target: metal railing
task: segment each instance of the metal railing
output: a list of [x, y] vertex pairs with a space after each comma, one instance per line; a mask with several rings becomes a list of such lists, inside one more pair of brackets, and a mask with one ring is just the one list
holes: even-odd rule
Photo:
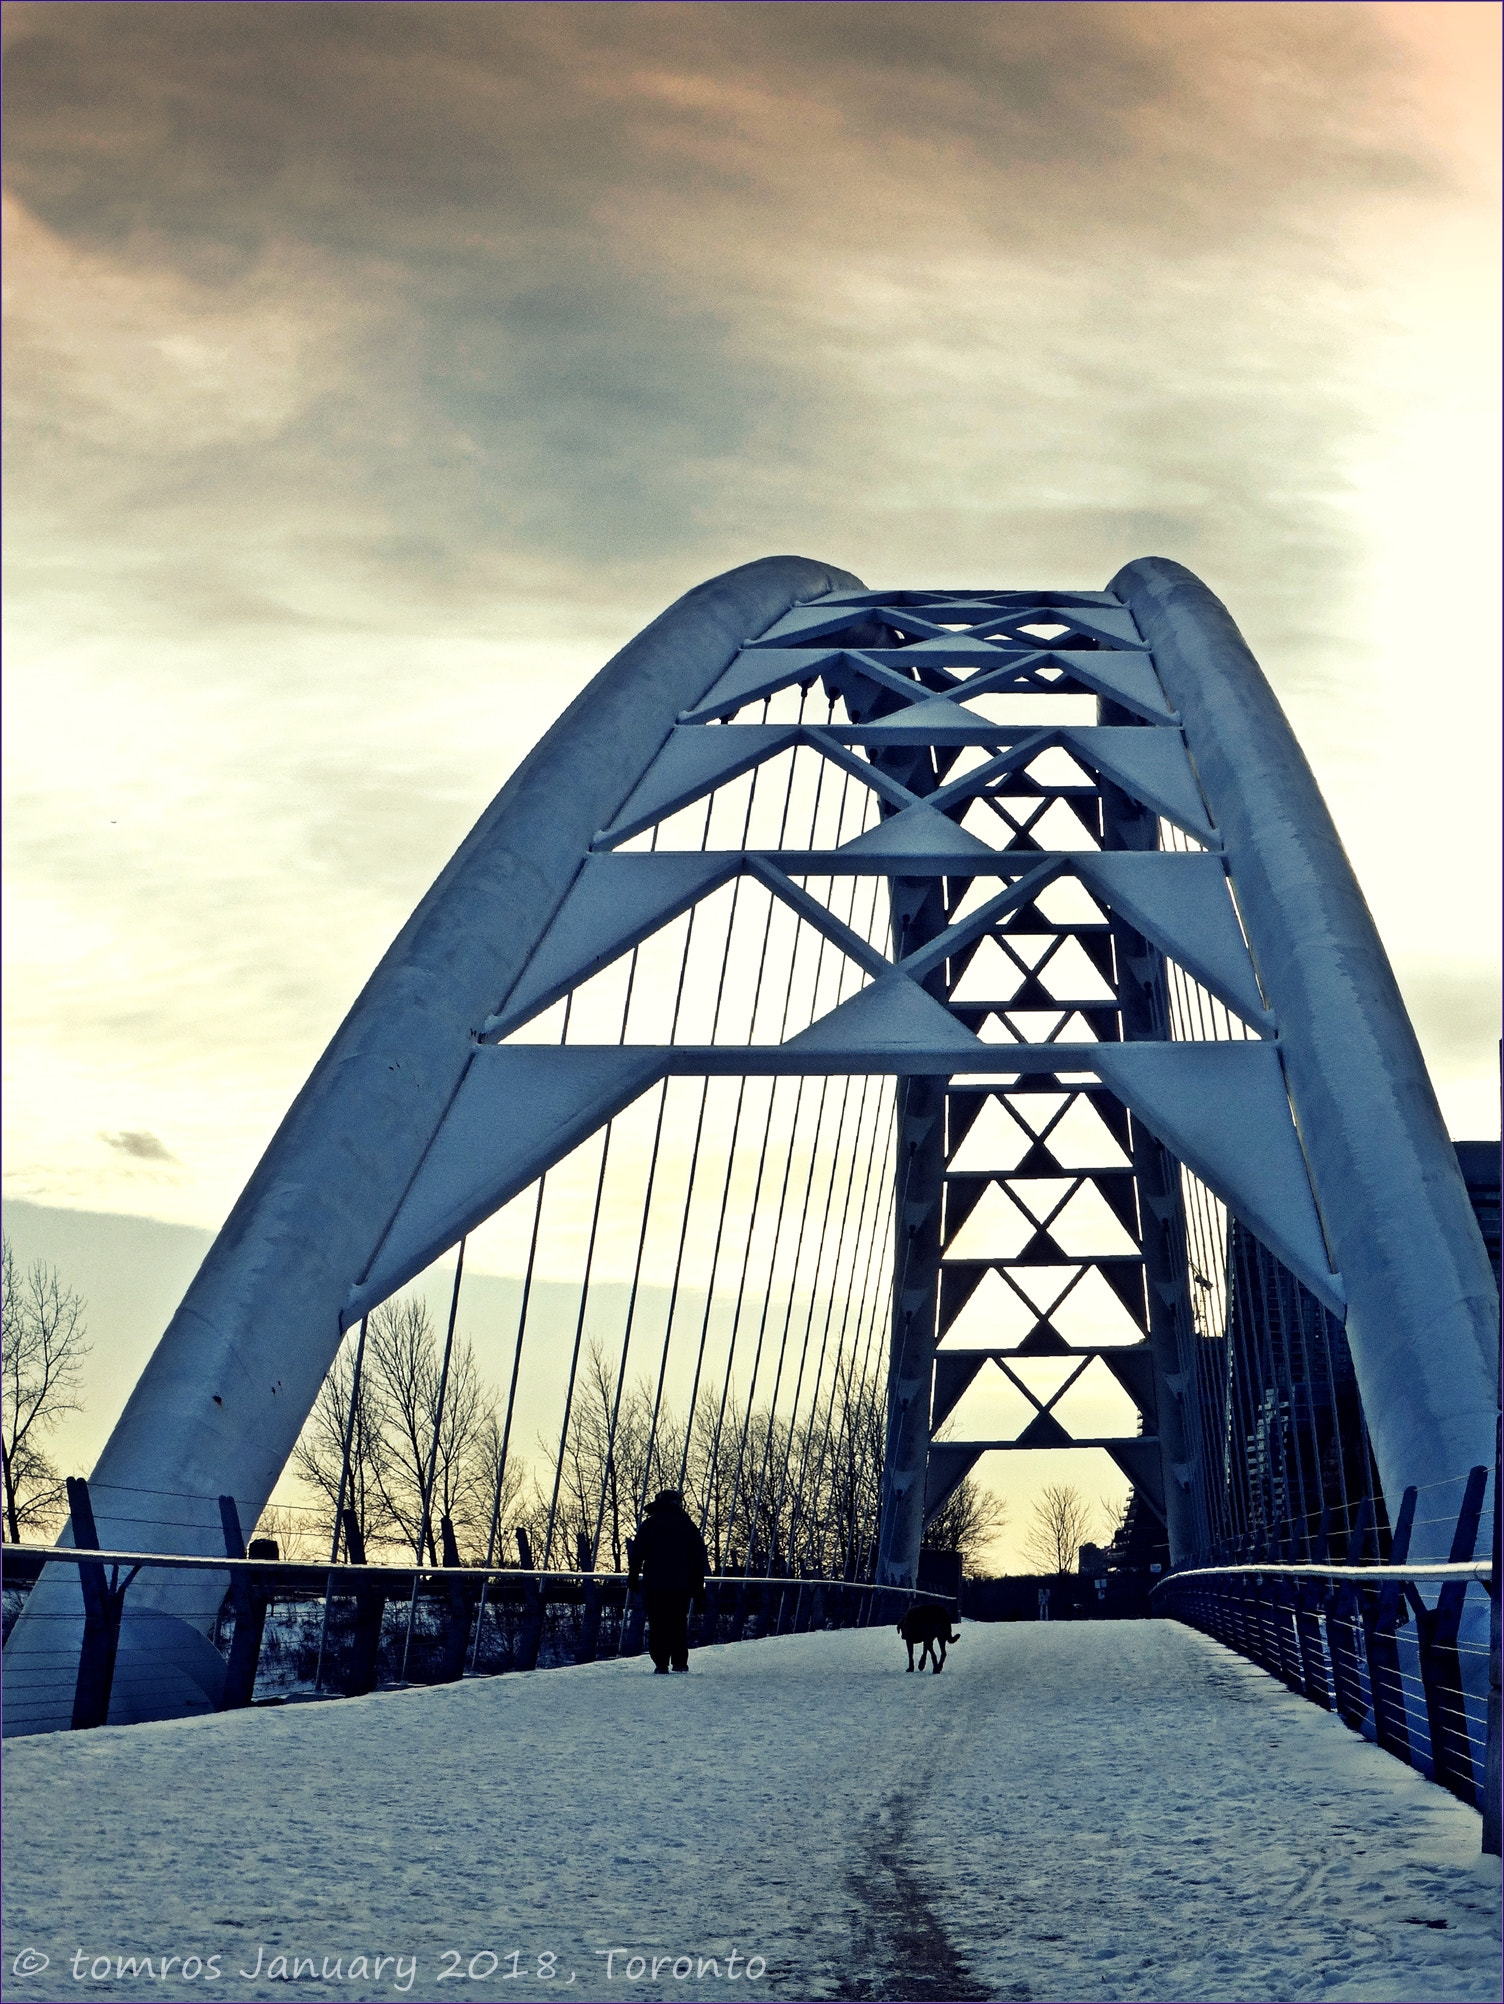
[[[380, 1690], [640, 1655], [644, 1647], [644, 1602], [624, 1573], [484, 1567], [359, 1564], [7, 1544], [2, 1551], [8, 1586], [55, 1564], [79, 1568], [85, 1610], [70, 1722], [75, 1730], [107, 1723], [126, 1593], [143, 1571], [161, 1569], [229, 1575], [230, 1584], [214, 1639], [227, 1664], [217, 1709], [231, 1710], [255, 1703], [270, 1610], [304, 1611], [303, 1632], [281, 1696], [354, 1696]], [[883, 1625], [917, 1600], [955, 1607], [945, 1595], [857, 1580], [759, 1573], [709, 1575], [698, 1599], [689, 1639], [699, 1647], [811, 1630]], [[55, 1617], [77, 1626], [76, 1614]]]
[[[1499, 1854], [1499, 1624], [1497, 1574], [1487, 1562], [1455, 1561], [1428, 1565], [1257, 1562], [1186, 1570], [1168, 1575], [1151, 1589], [1151, 1609], [1191, 1625], [1255, 1662], [1284, 1684], [1484, 1813], [1483, 1849]], [[1421, 1590], [1424, 1583], [1437, 1589], [1429, 1601]]]

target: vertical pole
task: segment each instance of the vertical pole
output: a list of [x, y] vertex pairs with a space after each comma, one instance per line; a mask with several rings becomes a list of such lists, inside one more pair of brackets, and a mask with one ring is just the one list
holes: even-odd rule
[[1331, 1709], [1332, 1701], [1326, 1650], [1323, 1645], [1319, 1608], [1322, 1590], [1317, 1586], [1297, 1581], [1293, 1583], [1292, 1594], [1303, 1695], [1326, 1711]]
[[[1381, 1588], [1360, 1588], [1371, 1697], [1377, 1743], [1409, 1765], [1411, 1754], [1406, 1708], [1395, 1629], [1403, 1598], [1403, 1587], [1386, 1583]], [[1402, 1565], [1407, 1557], [1418, 1492], [1413, 1486], [1405, 1489], [1391, 1539], [1390, 1563]]]
[[[345, 1694], [350, 1696], [364, 1695], [375, 1689], [386, 1595], [383, 1583], [366, 1579], [356, 1589], [356, 1615], [345, 1682]], [[343, 1518], [348, 1562], [354, 1567], [365, 1568], [367, 1558], [362, 1532], [353, 1510], [347, 1509]]]
[[522, 1615], [518, 1631], [514, 1668], [531, 1671], [536, 1668], [546, 1610], [543, 1595], [543, 1575], [533, 1573], [534, 1556], [526, 1528], [520, 1525], [515, 1530], [522, 1570], [533, 1575], [524, 1589]]
[[[232, 1575], [231, 1603], [236, 1620], [221, 1702], [222, 1711], [251, 1705], [269, 1597], [263, 1589], [244, 1574]], [[221, 1494], [219, 1503], [226, 1554], [230, 1559], [245, 1559], [246, 1551], [235, 1498]]]
[[525, 1332], [541, 1223], [541, 1211], [547, 1175], [538, 1180], [527, 1263], [519, 1308], [517, 1328], [507, 1404], [499, 1453], [486, 1557], [487, 1578], [483, 1582], [476, 1620], [475, 1638], [470, 1667], [473, 1675], [477, 1666], [489, 1588], [489, 1574], [494, 1562], [509, 1444], [520, 1369], [520, 1361]]
[[453, 1576], [462, 1567], [451, 1518], [445, 1513], [439, 1521], [444, 1567], [452, 1570], [448, 1583], [448, 1612], [445, 1628], [443, 1654], [438, 1681], [442, 1683], [458, 1681], [463, 1674], [475, 1597], [469, 1581]]
[[[107, 1723], [125, 1587], [118, 1585], [118, 1568], [107, 1585], [103, 1563], [88, 1563], [78, 1567], [85, 1608], [85, 1621], [71, 1722], [73, 1730], [87, 1729]], [[66, 1482], [75, 1548], [98, 1550], [99, 1542], [86, 1480], [69, 1477]]]
[[421, 1497], [421, 1509], [417, 1554], [402, 1661], [402, 1675], [405, 1680], [414, 1626], [416, 1605], [425, 1544], [431, 1544], [430, 1515], [448, 1376], [460, 1294], [466, 1239], [460, 1240], [438, 1392], [429, 1461]]
[[[1466, 1590], [1464, 1581], [1447, 1581], [1439, 1590], [1436, 1606], [1428, 1609], [1418, 1590], [1407, 1583], [1405, 1590], [1416, 1619], [1427, 1721], [1431, 1743], [1434, 1780], [1471, 1806], [1480, 1806], [1461, 1678], [1458, 1637]], [[1451, 1563], [1465, 1563], [1473, 1558], [1488, 1474], [1487, 1466], [1477, 1465], [1470, 1471], [1449, 1556]]]
[[1344, 1582], [1329, 1592], [1327, 1603], [1327, 1632], [1337, 1710], [1344, 1723], [1352, 1730], [1361, 1731], [1365, 1711], [1360, 1680], [1356, 1590]]
[[[331, 1544], [330, 1567], [337, 1565], [354, 1430], [360, 1395], [368, 1316], [362, 1316], [356, 1355], [353, 1369], [349, 1408], [342, 1450], [342, 1460]], [[333, 1570], [327, 1575], [314, 1692], [321, 1691], [333, 1581]]]
[[594, 1662], [598, 1652], [601, 1611], [599, 1583], [595, 1575], [595, 1557], [587, 1534], [581, 1530], [577, 1537], [577, 1566], [582, 1579], [582, 1600], [580, 1638], [576, 1658], [576, 1663]]
[[884, 1585], [913, 1586], [923, 1531], [933, 1385], [937, 1296], [940, 1264], [944, 1178], [945, 1080], [914, 1077], [901, 1081], [898, 1098], [897, 1231], [884, 1464], [876, 1577]]

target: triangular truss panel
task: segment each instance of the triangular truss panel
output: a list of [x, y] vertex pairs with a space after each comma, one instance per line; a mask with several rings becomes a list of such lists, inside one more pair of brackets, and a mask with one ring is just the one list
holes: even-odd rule
[[352, 1288], [347, 1312], [358, 1315], [388, 1297], [656, 1082], [664, 1068], [655, 1053], [623, 1050], [530, 1048], [517, 1050], [477, 1049], [446, 1115], [368, 1269]]
[[984, 1360], [981, 1368], [948, 1416], [955, 1438], [979, 1442], [1011, 1442], [1017, 1439], [1036, 1416], [1038, 1410], [1024, 1390], [991, 1361]]
[[938, 1346], [940, 1352], [991, 1352], [1017, 1349], [1032, 1333], [1040, 1321], [1038, 1312], [1015, 1287], [1010, 1287], [996, 1268], [988, 1267], [952, 1319], [947, 1319], [942, 1304], [941, 1329]]

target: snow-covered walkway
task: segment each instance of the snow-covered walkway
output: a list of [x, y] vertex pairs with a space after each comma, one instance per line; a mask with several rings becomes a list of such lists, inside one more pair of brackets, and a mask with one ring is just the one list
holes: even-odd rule
[[1498, 1998], [1498, 1871], [1479, 1857], [1477, 1815], [1208, 1639], [1170, 1623], [966, 1626], [942, 1677], [904, 1675], [902, 1643], [889, 1631], [798, 1636], [697, 1652], [690, 1677], [653, 1678], [645, 1659], [427, 1690], [6, 1744], [4, 1975], [9, 2000], [102, 1997], [525, 1999], [545, 1998], [1442, 1999]]

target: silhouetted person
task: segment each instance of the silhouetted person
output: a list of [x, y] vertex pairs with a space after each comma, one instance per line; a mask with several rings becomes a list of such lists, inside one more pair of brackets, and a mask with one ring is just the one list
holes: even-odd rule
[[645, 1513], [632, 1546], [628, 1587], [643, 1586], [648, 1633], [648, 1646], [657, 1674], [688, 1671], [688, 1615], [691, 1602], [702, 1596], [708, 1556], [699, 1531], [684, 1510], [678, 1491], [660, 1491]]

